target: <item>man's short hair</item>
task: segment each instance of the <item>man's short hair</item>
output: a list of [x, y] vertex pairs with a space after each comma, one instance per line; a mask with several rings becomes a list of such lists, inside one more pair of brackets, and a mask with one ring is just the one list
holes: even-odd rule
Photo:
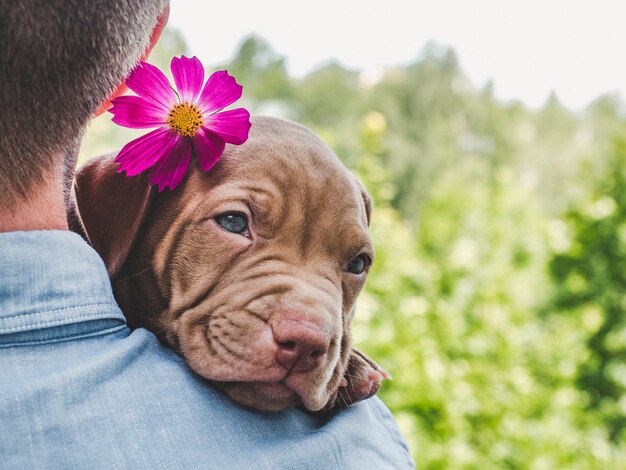
[[148, 45], [150, 34], [168, 0], [0, 0], [0, 206], [9, 206], [27, 195], [29, 190], [41, 182], [59, 162], [52, 157], [61, 153], [77, 139], [89, 118], [129, 72]]

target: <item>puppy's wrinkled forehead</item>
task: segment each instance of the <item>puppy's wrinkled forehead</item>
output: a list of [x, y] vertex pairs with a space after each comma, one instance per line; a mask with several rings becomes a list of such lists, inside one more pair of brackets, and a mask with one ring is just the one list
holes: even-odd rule
[[206, 202], [225, 203], [229, 200], [250, 204], [252, 210], [269, 223], [276, 225], [294, 224], [293, 230], [307, 230], [303, 225], [310, 223], [331, 225], [340, 219], [345, 225], [367, 230], [367, 216], [364, 195], [355, 179], [334, 154], [323, 142], [307, 129], [295, 123], [271, 118], [253, 117], [250, 137], [245, 144], [238, 146], [229, 146], [215, 167], [207, 173], [195, 171], [190, 179], [195, 179], [194, 184], [200, 185], [207, 196]]

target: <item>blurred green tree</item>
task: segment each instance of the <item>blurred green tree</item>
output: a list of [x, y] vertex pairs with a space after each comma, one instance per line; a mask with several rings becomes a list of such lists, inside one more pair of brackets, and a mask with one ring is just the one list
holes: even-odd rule
[[256, 36], [250, 36], [241, 42], [232, 60], [227, 64], [219, 65], [216, 69], [227, 69], [241, 83], [245, 85], [245, 97], [248, 101], [248, 106], [257, 106], [262, 102], [279, 102], [292, 99], [293, 91], [292, 83], [286, 69], [285, 58], [276, 53], [272, 47], [264, 40]]
[[[572, 209], [565, 217], [572, 233], [572, 241], [567, 250], [555, 254], [550, 261], [550, 269], [554, 280], [555, 290], [553, 308], [565, 313], [586, 315], [588, 325], [586, 339], [589, 355], [578, 367], [578, 385], [589, 394], [588, 407], [597, 411], [603, 416], [612, 440], [623, 440], [626, 426], [626, 138], [622, 137], [615, 140], [613, 149], [602, 173], [596, 179], [590, 199], [585, 205]], [[626, 128], [619, 134], [626, 135]]]

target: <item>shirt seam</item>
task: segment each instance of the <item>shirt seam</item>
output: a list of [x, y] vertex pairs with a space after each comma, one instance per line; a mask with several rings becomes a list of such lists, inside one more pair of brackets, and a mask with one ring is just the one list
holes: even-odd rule
[[34, 312], [28, 313], [21, 313], [5, 316], [0, 317], [0, 321], [13, 318], [20, 317], [25, 317], [44, 314], [49, 313], [53, 313], [66, 311], [83, 308], [89, 307], [106, 306], [113, 306], [117, 307], [116, 303], [108, 302], [100, 302], [98, 303], [93, 303], [77, 305], [73, 306], [54, 309], [48, 310], [42, 310]]
[[67, 341], [75, 339], [80, 339], [110, 334], [125, 328], [126, 324], [116, 326], [106, 329], [83, 334], [74, 334], [63, 336], [57, 336], [49, 339], [17, 341], [8, 343], [0, 343], [0, 349], [4, 348], [31, 345], [37, 345], [53, 343]]
[[[25, 331], [38, 327], [46, 327], [63, 325], [74, 322], [77, 320], [87, 321], [102, 318], [108, 318], [121, 320], [124, 318], [120, 315], [114, 315], [107, 312], [105, 313], [95, 313], [57, 319], [40, 322], [28, 323], [8, 328], [4, 328], [0, 327], [0, 334], [7, 334]], [[49, 311], [45, 313], [50, 313], [53, 311]]]

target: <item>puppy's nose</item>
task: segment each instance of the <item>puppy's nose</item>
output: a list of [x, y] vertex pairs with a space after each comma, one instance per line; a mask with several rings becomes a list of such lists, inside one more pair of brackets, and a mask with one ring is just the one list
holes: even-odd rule
[[276, 361], [284, 367], [292, 372], [307, 372], [317, 367], [328, 350], [330, 342], [330, 334], [315, 323], [303, 320], [293, 320], [285, 319], [271, 324], [274, 338], [278, 346], [276, 354]]

